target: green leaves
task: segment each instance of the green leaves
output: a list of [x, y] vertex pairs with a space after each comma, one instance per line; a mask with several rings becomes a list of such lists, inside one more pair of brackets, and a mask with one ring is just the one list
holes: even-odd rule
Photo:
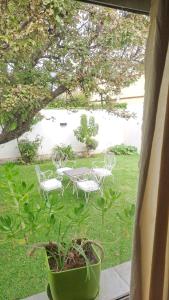
[[108, 211], [115, 205], [116, 205], [116, 201], [117, 201], [121, 194], [121, 193], [114, 191], [110, 189], [111, 190], [105, 191], [103, 197], [101, 197], [97, 198], [96, 203], [97, 204], [93, 206], [100, 211], [102, 220], [102, 226], [104, 226], [105, 220], [105, 216]]
[[36, 139], [33, 141], [31, 141], [24, 139], [20, 140], [19, 139], [18, 145], [22, 160], [26, 163], [28, 163], [33, 162], [36, 157], [37, 153], [39, 147], [41, 142], [40, 139]]
[[133, 146], [121, 144], [122, 145], [116, 145], [110, 148], [109, 147], [109, 151], [110, 151], [116, 154], [117, 155], [131, 155], [137, 153], [137, 148]]
[[124, 210], [125, 216], [132, 218], [134, 216], [135, 212], [135, 205], [133, 204], [132, 203], [129, 207]]
[[8, 216], [3, 217], [2, 215], [0, 218], [0, 229], [4, 231], [11, 231], [12, 227], [13, 227], [12, 225], [13, 221], [12, 223], [12, 219], [11, 217], [7, 215]]
[[4, 200], [6, 195], [8, 196], [8, 199], [11, 203], [11, 214], [0, 217], [0, 229], [4, 234], [4, 239], [11, 239], [17, 241], [18, 239], [22, 241], [24, 238], [26, 243], [28, 238], [36, 228], [37, 231], [39, 227], [38, 221], [39, 223], [39, 214], [41, 213], [41, 209], [32, 197], [32, 192], [34, 187], [33, 183], [29, 184], [24, 180], [18, 180], [18, 177], [22, 178], [19, 173], [17, 166], [11, 163], [7, 163], [4, 168], [2, 179], [3, 185], [3, 192]]
[[98, 144], [96, 140], [92, 138], [92, 137], [97, 135], [99, 128], [98, 124], [94, 122], [96, 121], [95, 120], [93, 116], [90, 116], [88, 121], [86, 114], [82, 114], [84, 115], [81, 115], [81, 122], [80, 120], [81, 125], [75, 130], [74, 131], [74, 135], [76, 136], [77, 140], [83, 143], [85, 143], [88, 151], [96, 149]]
[[135, 212], [135, 204], [127, 203], [124, 207], [123, 211], [121, 213], [117, 212], [117, 215], [118, 219], [126, 225], [126, 227], [129, 225], [133, 224], [133, 219]]
[[104, 192], [104, 196], [102, 197], [97, 198], [96, 203], [96, 208], [100, 210], [104, 213], [105, 213], [115, 204], [119, 197], [120, 197], [121, 193], [114, 191], [110, 189], [111, 190], [105, 191]]
[[[87, 229], [88, 225], [87, 221], [89, 217], [89, 210], [85, 203], [80, 203], [78, 206], [74, 207], [70, 213], [66, 215], [66, 217], [69, 221], [68, 224], [64, 230], [62, 229], [63, 233], [62, 236], [64, 239], [69, 237], [68, 236], [69, 231], [74, 232], [74, 236], [79, 237], [84, 236], [84, 233]], [[70, 239], [68, 240], [72, 240], [72, 236], [68, 238]]]
[[7, 216], [1, 216], [0, 219], [0, 231], [2, 232], [6, 235], [7, 239], [15, 238], [15, 235], [18, 231], [20, 227], [20, 222], [19, 224], [17, 220], [15, 220], [17, 219], [9, 215], [5, 215]]
[[88, 219], [89, 215], [88, 206], [87, 208], [85, 203], [80, 203], [78, 206], [74, 207], [71, 214], [70, 214], [66, 216], [73, 222], [71, 223], [77, 224], [77, 226], [83, 223]]
[[96, 204], [97, 204], [97, 208], [101, 209], [99, 210], [104, 210], [105, 206], [105, 201], [106, 203], [105, 198], [101, 197], [102, 198], [98, 198]]
[[56, 220], [55, 215], [53, 213], [49, 215], [48, 220], [49, 224], [53, 226], [55, 224]]

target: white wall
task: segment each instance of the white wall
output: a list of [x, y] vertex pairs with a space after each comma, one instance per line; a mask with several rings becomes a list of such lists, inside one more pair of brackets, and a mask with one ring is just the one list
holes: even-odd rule
[[[31, 140], [35, 140], [36, 136], [42, 137], [42, 143], [39, 149], [39, 155], [45, 156], [50, 155], [54, 146], [64, 144], [66, 145], [71, 144], [74, 151], [79, 152], [83, 151], [86, 147], [78, 141], [74, 135], [73, 130], [79, 126], [80, 122], [80, 118], [82, 114], [92, 115], [95, 117], [95, 121], [99, 124], [99, 134], [95, 137], [99, 144], [95, 152], [101, 152], [105, 150], [110, 146], [123, 143], [131, 145], [135, 145], [139, 150], [140, 146], [141, 126], [141, 117], [135, 119], [131, 119], [127, 121], [121, 118], [113, 116], [112, 114], [102, 110], [92, 111], [87, 111], [83, 110], [73, 111], [50, 109], [46, 110], [42, 110], [41, 113], [45, 118], [33, 127], [32, 131], [23, 135], [22, 138], [27, 138]], [[0, 160], [13, 159], [19, 157], [19, 152], [16, 141], [16, 140], [0, 146]], [[67, 123], [67, 126], [63, 127], [60, 126], [60, 123]], [[130, 107], [130, 111], [133, 111], [134, 108]], [[140, 111], [140, 107], [138, 110]]]

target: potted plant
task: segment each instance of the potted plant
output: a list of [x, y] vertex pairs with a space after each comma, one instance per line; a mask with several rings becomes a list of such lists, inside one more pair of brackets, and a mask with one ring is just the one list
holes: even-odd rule
[[48, 278], [49, 283], [48, 288], [48, 292], [49, 298], [56, 300], [64, 300], [68, 299], [73, 300], [79, 299], [84, 300], [91, 300], [96, 298], [99, 293], [100, 280], [101, 264], [101, 258], [94, 249], [93, 245], [98, 247], [101, 251], [101, 255], [103, 258], [103, 251], [101, 246], [97, 242], [85, 239], [77, 239], [79, 240], [74, 240], [70, 243], [66, 244], [59, 249], [58, 242], [41, 243], [34, 245], [31, 251], [30, 255], [37, 249], [41, 248], [45, 248], [47, 260]]
[[[25, 243], [29, 245], [33, 239], [37, 241], [42, 231], [45, 240], [48, 237], [49, 242], [41, 242], [32, 245], [29, 254], [32, 256], [37, 249], [45, 249], [46, 255], [48, 277], [49, 281], [48, 290], [48, 295], [50, 299], [57, 300], [94, 300], [97, 296], [99, 292], [99, 287], [101, 267], [101, 261], [103, 258], [103, 250], [100, 244], [96, 241], [94, 241], [87, 237], [87, 226], [89, 218], [89, 207], [84, 203], [80, 203], [74, 207], [67, 213], [62, 201], [60, 201], [51, 195], [47, 201], [37, 200], [33, 199], [33, 185], [29, 185], [24, 181], [16, 181], [18, 170], [13, 164], [7, 164], [4, 169], [4, 175], [3, 188], [8, 194], [13, 202], [14, 212], [6, 215], [0, 218], [0, 229], [5, 239], [14, 241], [12, 243]], [[119, 196], [119, 194], [111, 191], [106, 193], [106, 196], [100, 197], [96, 201], [95, 206], [101, 213], [103, 227], [104, 225], [105, 214]]]
[[[88, 209], [85, 204], [81, 203], [79, 205], [72, 209], [72, 214], [65, 217], [69, 220], [68, 224], [65, 228], [60, 219], [58, 225], [52, 216], [52, 227], [56, 226], [58, 230], [57, 238], [55, 242], [42, 243], [38, 243], [32, 246], [32, 248], [29, 254], [32, 256], [37, 249], [45, 249], [47, 262], [48, 276], [49, 285], [48, 286], [48, 294], [51, 299], [56, 300], [79, 300], [77, 299], [86, 300], [94, 300], [99, 293], [101, 265], [101, 261], [103, 258], [103, 250], [101, 246], [98, 242], [81, 237], [81, 229], [88, 218]], [[69, 228], [73, 228], [75, 233], [72, 235], [69, 234]], [[48, 228], [50, 228], [50, 224], [48, 224]], [[99, 255], [97, 250], [97, 249], [99, 249]]]

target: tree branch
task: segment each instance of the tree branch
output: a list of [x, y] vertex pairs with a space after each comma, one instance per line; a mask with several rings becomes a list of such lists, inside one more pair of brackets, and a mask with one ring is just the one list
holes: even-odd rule
[[32, 120], [39, 111], [44, 108], [51, 102], [56, 98], [63, 93], [67, 91], [67, 89], [65, 86], [61, 85], [54, 91], [53, 91], [50, 98], [44, 98], [43, 103], [41, 109], [37, 108], [30, 113], [29, 118], [29, 119], [24, 122], [18, 124], [17, 128], [11, 131], [8, 131], [6, 127], [2, 128], [2, 132], [0, 134], [0, 144], [3, 144], [12, 140], [20, 137], [21, 135], [30, 130], [32, 124]]
[[59, 60], [60, 58], [60, 56], [52, 55], [44, 55], [39, 59], [46, 59]]

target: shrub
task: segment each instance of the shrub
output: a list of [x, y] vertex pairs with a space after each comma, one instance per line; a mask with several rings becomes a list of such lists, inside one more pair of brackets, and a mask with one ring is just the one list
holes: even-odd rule
[[71, 145], [65, 146], [67, 145], [62, 145], [60, 146], [58, 145], [54, 147], [52, 153], [53, 151], [53, 155], [55, 155], [57, 152], [57, 155], [58, 159], [62, 159], [64, 160], [66, 158], [70, 160], [74, 159], [75, 157], [75, 153], [74, 153]]
[[34, 161], [37, 155], [37, 153], [39, 146], [41, 142], [40, 139], [37, 139], [33, 141], [30, 141], [26, 139], [21, 139], [23, 140], [18, 141], [18, 145], [21, 156], [22, 161], [26, 163], [30, 163]]
[[136, 153], [137, 153], [137, 148], [133, 146], [121, 144], [122, 145], [117, 145], [109, 148], [109, 151], [115, 153], [117, 155], [130, 155]]
[[89, 152], [89, 150], [95, 150], [97, 148], [98, 144], [98, 143], [95, 139], [91, 138], [88, 138], [86, 141], [86, 146]]
[[86, 114], [82, 114], [84, 115], [81, 115], [80, 126], [75, 130], [74, 131], [74, 135], [76, 136], [77, 140], [86, 145], [87, 151], [96, 149], [96, 148], [98, 144], [97, 142], [93, 137], [97, 135], [99, 127], [97, 123], [95, 123], [95, 120], [93, 116], [90, 116], [88, 121]]

